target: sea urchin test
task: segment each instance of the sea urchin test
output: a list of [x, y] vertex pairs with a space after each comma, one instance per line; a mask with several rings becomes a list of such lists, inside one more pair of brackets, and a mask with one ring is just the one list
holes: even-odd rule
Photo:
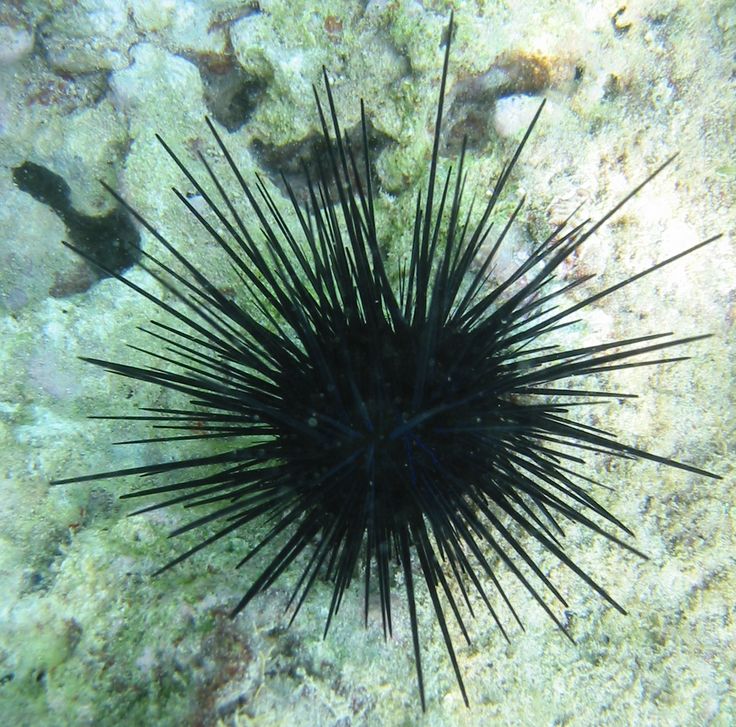
[[[288, 216], [262, 179], [245, 180], [216, 126], [206, 121], [227, 167], [222, 175], [204, 155], [200, 177], [161, 139], [163, 147], [200, 197], [200, 205], [175, 189], [180, 201], [235, 270], [242, 285], [242, 300], [225, 294], [147, 220], [109, 190], [165, 250], [171, 262], [146, 252], [140, 264], [168, 293], [165, 299], [118, 273], [106, 271], [150, 301], [165, 316], [148, 330], [147, 364], [85, 359], [113, 373], [180, 393], [183, 404], [117, 416], [172, 432], [139, 441], [201, 444], [193, 456], [55, 480], [56, 485], [146, 474], [149, 485], [122, 496], [153, 499], [137, 513], [181, 504], [200, 514], [171, 533], [180, 535], [219, 523], [164, 566], [163, 571], [256, 521], [268, 523], [264, 536], [237, 564], [241, 566], [258, 555], [261, 569], [232, 610], [236, 614], [291, 566], [301, 569], [289, 604], [295, 617], [319, 575], [332, 583], [325, 633], [353, 580], [363, 592], [366, 621], [372, 597], [378, 599], [385, 635], [392, 633], [392, 573], [399, 569], [409, 616], [419, 695], [426, 706], [416, 603], [418, 588], [429, 595], [463, 699], [469, 702], [450, 632], [453, 620], [466, 639], [472, 593], [486, 605], [504, 638], [507, 632], [488, 595], [495, 590], [517, 618], [492, 563], [503, 564], [564, 633], [568, 632], [545, 597], [565, 601], [524, 545], [534, 539], [621, 613], [624, 608], [563, 550], [561, 521], [574, 522], [641, 556], [629, 542], [631, 531], [590, 494], [597, 473], [589, 461], [601, 456], [644, 459], [709, 477], [716, 476], [699, 467], [640, 449], [574, 417], [590, 403], [629, 396], [580, 381], [623, 368], [678, 360], [668, 353], [704, 337], [649, 333], [572, 349], [556, 345], [555, 332], [574, 324], [576, 313], [714, 241], [716, 235], [608, 287], [587, 291], [571, 303], [565, 294], [589, 283], [590, 275], [562, 284], [559, 272], [587, 239], [672, 160], [666, 161], [599, 220], [577, 225], [564, 224], [536, 243], [528, 257], [492, 286], [489, 273], [521, 208], [521, 201], [498, 230], [490, 221], [542, 109], [538, 110], [516, 151], [497, 178], [482, 210], [465, 203], [464, 144], [454, 171], [438, 174], [438, 157], [453, 24], [449, 22], [426, 192], [417, 194], [410, 252], [397, 270], [388, 265], [374, 203], [367, 120], [361, 103], [362, 156], [342, 132], [326, 72], [324, 78], [325, 103], [315, 90], [326, 154], [317, 177], [305, 179], [309, 198], [302, 206], [287, 181]], [[259, 221], [255, 229], [244, 223], [244, 207]], [[218, 448], [200, 451], [213, 439]]]

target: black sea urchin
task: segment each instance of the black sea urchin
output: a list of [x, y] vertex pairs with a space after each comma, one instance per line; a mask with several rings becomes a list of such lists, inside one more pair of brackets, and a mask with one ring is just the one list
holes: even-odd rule
[[[582, 376], [671, 361], [658, 353], [702, 338], [652, 334], [572, 349], [557, 348], [550, 334], [573, 323], [573, 314], [717, 238], [711, 238], [618, 283], [570, 303], [564, 295], [588, 278], [558, 284], [558, 268], [669, 160], [597, 222], [557, 228], [503, 281], [491, 287], [489, 275], [521, 202], [491, 243], [491, 217], [542, 107], [476, 217], [464, 204], [464, 144], [455, 172], [438, 179], [438, 154], [453, 21], [449, 22], [427, 189], [416, 201], [410, 257], [395, 275], [386, 267], [375, 217], [365, 112], [361, 104], [363, 162], [358, 163], [349, 139], [341, 131], [326, 73], [326, 108], [315, 94], [327, 154], [315, 180], [307, 175], [308, 201], [302, 207], [285, 181], [295, 222], [291, 226], [262, 179], [247, 184], [213, 124], [206, 121], [233, 177], [226, 181], [200, 153], [209, 181], [201, 183], [164, 141], [160, 142], [205, 203], [205, 213], [178, 190], [175, 194], [229, 259], [242, 284], [247, 304], [228, 298], [148, 222], [110, 191], [174, 258], [171, 265], [145, 252], [142, 265], [168, 292], [166, 301], [113, 271], [109, 272], [170, 316], [149, 330], [154, 350], [139, 349], [157, 363], [139, 366], [91, 358], [86, 360], [122, 376], [180, 392], [189, 402], [180, 408], [146, 408], [141, 415], [114, 418], [147, 421], [176, 433], [143, 441], [220, 440], [220, 447], [206, 455], [57, 480], [56, 484], [138, 475], [165, 479], [122, 497], [157, 497], [139, 513], [180, 503], [205, 513], [172, 532], [175, 536], [218, 521], [219, 528], [164, 566], [163, 571], [256, 519], [265, 519], [270, 529], [239, 565], [268, 547], [273, 555], [232, 612], [237, 613], [293, 564], [301, 570], [289, 604], [295, 616], [319, 574], [333, 583], [325, 634], [352, 579], [361, 572], [366, 620], [376, 581], [385, 635], [391, 633], [392, 562], [403, 573], [420, 697], [425, 702], [415, 599], [417, 576], [430, 597], [464, 701], [469, 703], [449, 632], [447, 609], [467, 640], [463, 611], [480, 598], [506, 637], [486, 590], [493, 587], [516, 617], [491, 564], [491, 555], [501, 560], [562, 631], [566, 630], [541, 595], [546, 589], [564, 604], [562, 596], [525, 549], [523, 538], [534, 538], [620, 612], [624, 609], [562, 550], [560, 521], [575, 521], [634, 553], [614, 532], [632, 533], [592, 497], [583, 455], [646, 459], [706, 476], [705, 470], [621, 443], [612, 434], [570, 417], [571, 407], [627, 395], [573, 383]], [[259, 236], [245, 226], [240, 206], [245, 200], [259, 221]]]

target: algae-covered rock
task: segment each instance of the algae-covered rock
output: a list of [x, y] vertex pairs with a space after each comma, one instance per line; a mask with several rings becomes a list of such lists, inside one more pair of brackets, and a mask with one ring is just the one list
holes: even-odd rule
[[122, 161], [128, 142], [128, 131], [125, 119], [113, 106], [109, 100], [105, 99], [93, 107], [81, 110], [69, 116], [51, 116], [35, 135], [33, 147], [26, 159], [42, 165], [62, 177], [71, 189], [71, 203], [79, 213], [95, 216], [108, 212], [115, 203], [103, 188], [99, 181], [115, 184], [117, 171]]
[[80, 0], [73, 3], [64, 3], [60, 9], [52, 14], [48, 22], [43, 25], [42, 34], [46, 51], [51, 65], [58, 70], [74, 74], [100, 70], [121, 68], [129, 63], [127, 48], [136, 38], [135, 27], [131, 24], [128, 3], [115, 0]]
[[3, 202], [0, 206], [0, 309], [16, 311], [30, 304], [39, 302], [51, 294], [59, 280], [75, 276], [79, 265], [79, 260], [60, 244], [65, 232], [63, 223], [54, 212], [28, 195], [16, 189], [10, 188], [12, 183], [9, 176], [4, 179]]

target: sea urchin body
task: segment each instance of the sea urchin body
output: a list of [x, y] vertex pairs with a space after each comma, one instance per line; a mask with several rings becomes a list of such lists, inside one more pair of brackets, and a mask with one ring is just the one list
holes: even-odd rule
[[[230, 261], [241, 282], [247, 304], [228, 298], [160, 233], [110, 190], [172, 257], [172, 264], [146, 253], [141, 264], [168, 292], [165, 300], [113, 271], [109, 271], [169, 316], [146, 331], [156, 343], [143, 366], [86, 358], [115, 374], [180, 392], [189, 403], [115, 418], [147, 421], [174, 434], [143, 441], [220, 440], [218, 450], [206, 455], [57, 480], [57, 484], [138, 475], [162, 478], [154, 484], [123, 496], [156, 498], [138, 513], [181, 503], [203, 513], [172, 533], [178, 535], [216, 521], [221, 526], [167, 564], [162, 571], [257, 519], [266, 519], [270, 529], [239, 565], [265, 550], [265, 565], [233, 610], [237, 613], [292, 565], [301, 569], [290, 603], [295, 616], [319, 575], [333, 583], [325, 633], [354, 577], [362, 581], [366, 620], [371, 596], [379, 600], [385, 634], [392, 632], [391, 594], [394, 565], [402, 572], [422, 707], [424, 688], [415, 592], [421, 586], [429, 594], [463, 698], [468, 701], [450, 632], [451, 620], [469, 640], [463, 616], [479, 598], [507, 636], [488, 595], [494, 588], [516, 616], [491, 563], [501, 561], [564, 632], [563, 626], [543, 597], [544, 590], [565, 601], [525, 548], [523, 538], [534, 538], [614, 607], [623, 610], [561, 547], [562, 521], [576, 522], [637, 553], [617, 535], [631, 532], [591, 496], [584, 456], [639, 458], [713, 477], [699, 468], [639, 449], [571, 416], [573, 407], [628, 395], [575, 384], [576, 380], [611, 370], [678, 360], [658, 354], [698, 339], [652, 333], [570, 350], [554, 346], [554, 332], [573, 323], [575, 313], [717, 238], [711, 238], [620, 282], [570, 301], [566, 294], [589, 279], [559, 283], [559, 270], [572, 254], [669, 160], [597, 222], [556, 228], [502, 283], [488, 283], [497, 254], [522, 206], [520, 202], [501, 231], [492, 231], [491, 218], [542, 107], [496, 182], [482, 211], [465, 204], [464, 145], [454, 173], [438, 174], [438, 157], [452, 23], [444, 59], [427, 190], [417, 198], [410, 255], [398, 272], [387, 269], [375, 214], [366, 118], [361, 108], [363, 164], [340, 127], [326, 73], [326, 106], [315, 93], [327, 154], [317, 179], [307, 178], [308, 201], [302, 206], [285, 180], [296, 224], [290, 225], [264, 181], [246, 182], [214, 125], [207, 122], [232, 176], [227, 180], [200, 154], [207, 181], [200, 181], [163, 140], [162, 145], [203, 200], [206, 212], [175, 189], [181, 202]], [[244, 223], [243, 203], [259, 221], [259, 235]]]

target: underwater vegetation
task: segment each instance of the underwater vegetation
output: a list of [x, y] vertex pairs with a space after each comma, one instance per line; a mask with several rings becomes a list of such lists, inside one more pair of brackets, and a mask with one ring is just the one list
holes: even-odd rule
[[[707, 477], [718, 476], [691, 464], [638, 448], [574, 415], [603, 400], [622, 400], [634, 395], [591, 383], [613, 371], [682, 360], [681, 347], [706, 337], [652, 332], [575, 348], [558, 346], [554, 334], [575, 324], [576, 313], [718, 239], [715, 235], [608, 287], [589, 290], [572, 302], [568, 294], [590, 282], [591, 274], [562, 282], [561, 272], [583, 244], [673, 159], [668, 159], [599, 219], [572, 225], [569, 218], [536, 244], [526, 259], [499, 280], [493, 279], [498, 255], [525, 201], [521, 199], [501, 227], [493, 218], [544, 103], [484, 201], [467, 200], [464, 142], [455, 168], [440, 174], [439, 156], [453, 23], [449, 20], [426, 190], [416, 196], [410, 255], [394, 270], [388, 265], [376, 211], [368, 122], [361, 103], [360, 138], [352, 140], [341, 128], [326, 70], [323, 97], [314, 89], [326, 155], [315, 177], [305, 170], [306, 202], [284, 177], [289, 214], [263, 179], [245, 180], [214, 123], [207, 123], [228, 170], [224, 173], [200, 152], [200, 176], [160, 137], [161, 144], [204, 204], [174, 189], [183, 206], [231, 264], [243, 288], [237, 295], [226, 294], [110, 186], [108, 190], [158, 242], [169, 258], [141, 251], [139, 263], [168, 294], [160, 297], [113, 269], [103, 270], [149, 300], [165, 316], [145, 329], [149, 345], [132, 347], [148, 358], [144, 365], [91, 357], [84, 359], [116, 375], [178, 392], [186, 402], [177, 408], [151, 407], [111, 418], [153, 425], [157, 433], [130, 442], [212, 442], [211, 453], [56, 479], [54, 485], [138, 476], [150, 483], [121, 497], [153, 499], [136, 514], [182, 504], [197, 515], [171, 533], [176, 536], [216, 525], [158, 571], [164, 571], [255, 521], [269, 524], [265, 536], [236, 564], [265, 563], [232, 611], [236, 615], [291, 567], [299, 573], [289, 604], [293, 621], [319, 577], [332, 583], [325, 636], [351, 583], [360, 581], [366, 622], [372, 599], [378, 600], [385, 637], [393, 632], [392, 601], [396, 570], [401, 576], [409, 617], [420, 700], [426, 706], [416, 599], [419, 588], [428, 593], [463, 700], [469, 704], [451, 633], [456, 627], [469, 643], [468, 615], [487, 607], [504, 638], [509, 638], [495, 595], [522, 626], [496, 572], [502, 563], [568, 638], [569, 634], [549, 601], [566, 599], [527, 550], [524, 541], [535, 540], [619, 612], [625, 609], [564, 550], [564, 524], [575, 523], [644, 558], [630, 542], [631, 530], [590, 494], [599, 484], [595, 460], [603, 456], [647, 460]], [[257, 230], [245, 224], [244, 204], [258, 221]], [[69, 243], [78, 254], [99, 265], [88, 251]]]

